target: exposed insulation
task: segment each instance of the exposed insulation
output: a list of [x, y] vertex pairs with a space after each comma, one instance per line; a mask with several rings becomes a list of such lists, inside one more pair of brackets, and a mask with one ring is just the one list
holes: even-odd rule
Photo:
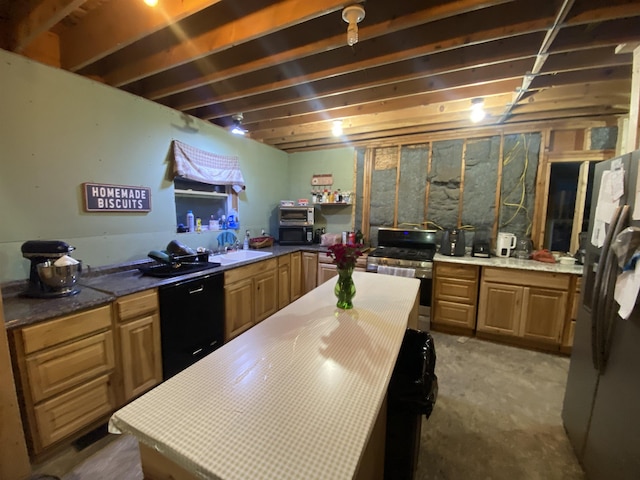
[[434, 142], [431, 163], [431, 170], [428, 175], [428, 181], [431, 183], [429, 193], [427, 213], [427, 218], [430, 223], [426, 227], [452, 228], [458, 226], [458, 208], [459, 204], [461, 175], [463, 140], [446, 141]]
[[376, 148], [374, 152], [374, 170], [382, 170], [393, 169], [397, 168], [398, 154], [398, 147], [383, 147], [379, 148]]
[[398, 227], [411, 226], [416, 226], [421, 228], [424, 217], [426, 184], [427, 184], [427, 168], [429, 149], [428, 143], [422, 145], [402, 146], [400, 165], [400, 176], [398, 194]]
[[500, 135], [488, 138], [468, 140], [465, 157], [465, 179], [463, 197], [462, 224], [492, 229], [495, 216], [495, 192], [498, 180], [498, 168], [500, 149]]

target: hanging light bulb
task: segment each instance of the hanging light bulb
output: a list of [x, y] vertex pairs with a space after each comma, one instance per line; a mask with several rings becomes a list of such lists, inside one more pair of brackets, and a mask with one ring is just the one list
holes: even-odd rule
[[231, 129], [231, 133], [237, 135], [245, 135], [246, 132], [247, 134], [247, 130], [242, 127], [243, 114], [239, 113], [232, 116], [233, 122], [233, 126]]
[[157, 5], [158, 1], [159, 0], [143, 0], [145, 4], [149, 5], [147, 6], [155, 7]]
[[335, 120], [333, 121], [332, 132], [333, 136], [338, 137], [342, 135], [343, 133], [342, 120]]
[[365, 10], [359, 3], [345, 7], [343, 10], [342, 15], [343, 20], [348, 23], [347, 36], [347, 45], [352, 46], [358, 42], [358, 29], [357, 24], [363, 20], [365, 16]]
[[481, 121], [485, 118], [486, 114], [484, 107], [484, 100], [481, 98], [476, 98], [472, 100], [472, 102], [470, 118], [473, 123], [477, 123]]

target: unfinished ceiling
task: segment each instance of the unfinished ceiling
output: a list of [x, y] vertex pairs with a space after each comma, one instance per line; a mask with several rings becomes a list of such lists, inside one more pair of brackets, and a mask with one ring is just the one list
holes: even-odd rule
[[[359, 43], [348, 47], [343, 8], [355, 2], [330, 0], [162, 0], [153, 8], [138, 0], [0, 0], [1, 47], [42, 61], [42, 51], [55, 52], [52, 64], [228, 128], [234, 115], [241, 113], [249, 137], [289, 152], [467, 127], [472, 99], [483, 98], [488, 115], [480, 125], [501, 125], [549, 119], [590, 118], [628, 113], [633, 55], [623, 48], [640, 42], [640, 0], [470, 0], [444, 1], [416, 0], [369, 0], [361, 3], [367, 14], [359, 24]], [[343, 135], [335, 138], [331, 132], [333, 120], [343, 120]]]

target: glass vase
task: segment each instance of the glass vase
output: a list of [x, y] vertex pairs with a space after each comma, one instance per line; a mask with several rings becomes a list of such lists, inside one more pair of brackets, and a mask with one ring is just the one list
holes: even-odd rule
[[343, 309], [349, 309], [353, 308], [352, 300], [356, 293], [356, 288], [352, 277], [353, 268], [338, 269], [338, 279], [333, 291], [338, 299], [337, 307]]

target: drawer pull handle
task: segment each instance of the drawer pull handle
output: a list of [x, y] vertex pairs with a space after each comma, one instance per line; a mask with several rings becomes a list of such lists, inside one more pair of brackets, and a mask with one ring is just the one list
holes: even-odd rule
[[199, 293], [203, 291], [204, 291], [204, 285], [201, 285], [200, 287], [193, 290], [189, 290], [189, 294], [194, 294]]
[[198, 349], [191, 354], [194, 356], [198, 354], [202, 351], [202, 348], [200, 348]]

